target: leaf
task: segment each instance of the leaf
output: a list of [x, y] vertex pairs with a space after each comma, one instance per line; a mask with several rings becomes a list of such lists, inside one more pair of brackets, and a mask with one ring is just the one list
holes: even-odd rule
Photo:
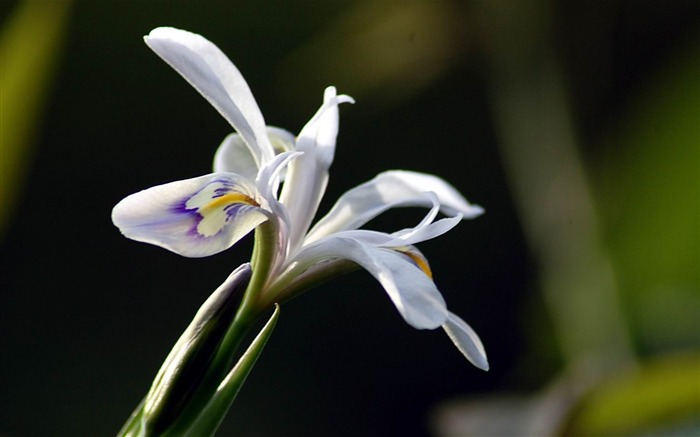
[[226, 414], [261, 353], [275, 326], [280, 312], [279, 305], [275, 305], [275, 309], [273, 314], [231, 371], [221, 383], [208, 405], [204, 408], [201, 414], [184, 435], [194, 437], [213, 436]]

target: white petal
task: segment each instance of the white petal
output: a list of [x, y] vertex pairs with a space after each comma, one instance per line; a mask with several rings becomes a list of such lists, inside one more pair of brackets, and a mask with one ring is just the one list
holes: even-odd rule
[[332, 163], [334, 155], [339, 122], [339, 116], [338, 105], [341, 103], [354, 103], [353, 99], [346, 95], [337, 96], [335, 87], [327, 87], [324, 93], [324, 102], [317, 112], [301, 131], [297, 140], [297, 148], [305, 151], [312, 148], [316, 151], [316, 158], [321, 166], [328, 169]]
[[258, 167], [254, 157], [240, 135], [234, 133], [227, 136], [217, 150], [214, 157], [214, 172], [224, 172], [235, 173], [245, 177], [250, 180], [255, 180], [258, 172]]
[[442, 219], [436, 222], [427, 224], [423, 222], [414, 228], [401, 231], [392, 234], [364, 229], [356, 230], [342, 231], [338, 232], [327, 238], [339, 237], [348, 238], [352, 238], [370, 246], [387, 248], [407, 246], [412, 245], [435, 238], [447, 232], [457, 225], [461, 220], [461, 215]]
[[[217, 150], [214, 159], [214, 172], [227, 172], [239, 174], [253, 181], [257, 177], [258, 167], [254, 157], [240, 135], [234, 133], [227, 136]], [[294, 150], [295, 138], [291, 133], [283, 129], [270, 126], [266, 126], [267, 134], [276, 153], [281, 153]], [[283, 169], [279, 174], [283, 181], [287, 169]]]
[[373, 179], [348, 191], [340, 197], [330, 212], [315, 225], [308, 234], [307, 241], [315, 241], [322, 237], [342, 230], [357, 229], [378, 215], [389, 209], [397, 207], [413, 206], [432, 207], [431, 199], [422, 194], [426, 192], [433, 192], [438, 198], [442, 212], [453, 217], [461, 213], [464, 218], [473, 218], [483, 213], [483, 209], [476, 205], [469, 204], [465, 198], [453, 187], [442, 179], [432, 175], [407, 171], [395, 170], [382, 173]]
[[395, 238], [391, 241], [385, 242], [384, 247], [412, 245], [435, 238], [447, 232], [459, 224], [462, 219], [461, 214], [454, 217], [444, 218], [433, 223], [420, 225], [412, 229], [392, 234]]
[[338, 128], [338, 104], [353, 101], [347, 96], [336, 96], [335, 88], [329, 86], [324, 94], [324, 102], [322, 106], [302, 130], [297, 140], [295, 150], [304, 152], [304, 156], [300, 157], [290, 164], [280, 199], [289, 212], [292, 228], [290, 232], [291, 245], [295, 248], [299, 246], [314, 217], [328, 182], [328, 169], [332, 162]]
[[364, 268], [374, 276], [382, 285], [399, 312], [408, 324], [418, 329], [434, 329], [446, 322], [447, 312], [444, 300], [434, 284], [425, 274], [404, 255], [389, 249], [379, 249], [364, 244], [357, 240], [349, 238], [330, 237], [302, 250], [295, 259], [301, 264], [314, 264], [324, 260], [338, 258], [351, 260]]
[[206, 176], [159, 185], [128, 196], [116, 205], [112, 212], [112, 220], [125, 236], [135, 240], [160, 246], [186, 257], [200, 257], [212, 255], [227, 249], [261, 223], [267, 219], [266, 212], [257, 206], [257, 195], [254, 185], [237, 175], [228, 173], [215, 173]]
[[284, 256], [288, 253], [289, 247], [289, 235], [290, 221], [288, 212], [283, 204], [277, 200], [277, 193], [280, 176], [281, 173], [286, 170], [288, 163], [294, 159], [298, 159], [304, 153], [291, 151], [281, 153], [276, 156], [261, 169], [256, 180], [256, 184], [260, 193], [266, 201], [266, 205], [274, 215], [277, 224], [278, 242], [278, 252]]
[[279, 178], [279, 174], [286, 168], [290, 161], [303, 155], [303, 152], [289, 151], [291, 152], [284, 152], [276, 156], [264, 166], [260, 170], [256, 178], [256, 183], [264, 197], [267, 199], [276, 198], [275, 188], [277, 184], [275, 181]]
[[483, 345], [475, 331], [465, 322], [459, 317], [449, 311], [446, 321], [442, 327], [458, 349], [470, 362], [480, 369], [485, 370], [489, 370], [489, 366]]
[[264, 119], [246, 82], [239, 71], [220, 49], [200, 35], [169, 27], [161, 27], [153, 30], [144, 39], [148, 46], [177, 71], [219, 111], [244, 139], [259, 166], [274, 155], [272, 146], [266, 134]]
[[267, 126], [267, 134], [276, 153], [280, 153], [294, 150], [295, 146], [296, 139], [294, 135], [290, 132], [284, 129], [272, 126]]

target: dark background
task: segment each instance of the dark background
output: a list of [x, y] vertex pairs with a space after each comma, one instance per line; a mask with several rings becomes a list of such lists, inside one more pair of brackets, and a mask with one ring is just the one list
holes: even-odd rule
[[[428, 435], [431, 410], [440, 402], [464, 396], [474, 398], [499, 392], [536, 390], [563, 366], [546, 308], [536, 284], [537, 264], [528, 251], [501, 157], [493, 111], [492, 41], [495, 25], [483, 11], [484, 2], [408, 2], [411, 8], [425, 8], [424, 19], [405, 27], [388, 25], [391, 51], [410, 54], [440, 28], [444, 39], [423, 58], [388, 73], [348, 47], [372, 51], [371, 38], [382, 38], [382, 18], [404, 8], [400, 2], [312, 2], [76, 1], [71, 7], [62, 52], [35, 131], [33, 153], [4, 231], [1, 249], [0, 360], [0, 434], [14, 436], [114, 435], [145, 392], [164, 358], [201, 303], [232, 269], [250, 258], [250, 237], [229, 251], [206, 259], [185, 259], [164, 250], [124, 239], [110, 221], [110, 209], [127, 194], [161, 183], [209, 173], [214, 150], [231, 128], [199, 95], [144, 45], [141, 37], [162, 24], [198, 32], [217, 44], [236, 64], [248, 82], [268, 123], [297, 133], [321, 103], [323, 88], [329, 84], [356, 98], [356, 105], [343, 105], [336, 157], [321, 214], [346, 190], [391, 167], [436, 173], [454, 184], [471, 201], [485, 207], [486, 214], [421, 247], [451, 310], [473, 325], [487, 348], [491, 369], [487, 374], [469, 365], [442, 332], [419, 332], [404, 324], [378, 284], [363, 271], [329, 282], [284, 306], [276, 330], [224, 424], [221, 435], [260, 436], [332, 436]], [[601, 193], [617, 180], [602, 177], [609, 161], [635, 153], [634, 145], [610, 140], [669, 63], [698, 46], [698, 2], [687, 1], [534, 2], [546, 12], [547, 23], [522, 21], [524, 27], [547, 28], [554, 55], [562, 69], [584, 166]], [[652, 342], [631, 323], [640, 355], [696, 345], [696, 334]], [[423, 213], [402, 209], [372, 222], [381, 231], [413, 226]], [[494, 3], [508, 14], [519, 14], [520, 4], [504, 1]], [[604, 236], [609, 237], [619, 224], [603, 213]], [[2, 1], [1, 16], [7, 22], [18, 2]], [[683, 276], [697, 297], [697, 274], [680, 269]], [[697, 205], [684, 205], [675, 212], [697, 218]], [[613, 204], [636, 194], [627, 192], [607, 201]]]

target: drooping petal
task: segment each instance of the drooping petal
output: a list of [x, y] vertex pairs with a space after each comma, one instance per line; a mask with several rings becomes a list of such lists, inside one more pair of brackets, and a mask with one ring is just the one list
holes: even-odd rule
[[442, 326], [449, 337], [464, 356], [474, 365], [480, 369], [485, 370], [489, 370], [489, 366], [484, 348], [480, 339], [474, 330], [463, 320], [455, 314], [448, 312], [447, 318], [446, 322]]
[[275, 154], [266, 133], [264, 119], [248, 86], [240, 72], [219, 48], [200, 35], [169, 27], [161, 27], [153, 30], [144, 38], [147, 45], [180, 74], [221, 113], [243, 138], [259, 167]]
[[447, 311], [444, 300], [431, 279], [405, 255], [392, 250], [373, 247], [365, 244], [355, 239], [333, 236], [327, 238], [301, 250], [295, 259], [301, 265], [312, 265], [328, 259], [348, 259], [360, 265], [379, 281], [406, 322], [417, 329], [434, 329], [445, 323], [447, 315]]
[[267, 218], [266, 212], [260, 207], [255, 185], [238, 175], [227, 173], [215, 173], [206, 176], [159, 185], [128, 196], [116, 205], [112, 212], [112, 220], [125, 236], [134, 240], [157, 245], [187, 257], [204, 257], [220, 252], [230, 247]]
[[356, 229], [390, 208], [411, 206], [432, 207], [432, 200], [422, 193], [433, 192], [438, 198], [442, 212], [451, 216], [462, 214], [463, 218], [473, 218], [483, 213], [483, 209], [479, 206], [470, 204], [456, 189], [441, 178], [428, 174], [399, 170], [394, 170], [381, 173], [373, 179], [348, 191], [340, 197], [328, 214], [324, 217], [312, 228], [307, 237], [307, 241], [315, 241], [322, 237], [342, 230]]
[[290, 231], [290, 242], [292, 247], [299, 246], [314, 217], [328, 181], [328, 170], [332, 162], [338, 128], [338, 104], [345, 102], [352, 102], [352, 98], [342, 95], [337, 97], [335, 87], [328, 87], [324, 94], [324, 102], [322, 106], [302, 130], [297, 140], [295, 150], [303, 152], [303, 155], [290, 164], [280, 199], [288, 210], [292, 227]]

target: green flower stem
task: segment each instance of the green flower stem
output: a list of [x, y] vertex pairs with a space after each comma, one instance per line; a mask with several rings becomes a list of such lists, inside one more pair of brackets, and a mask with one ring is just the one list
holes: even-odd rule
[[257, 227], [255, 231], [255, 243], [251, 260], [253, 272], [251, 280], [241, 303], [239, 314], [249, 312], [257, 316], [276, 302], [268, 302], [262, 299], [264, 290], [271, 270], [276, 262], [276, 256], [278, 247], [280, 243], [278, 236], [278, 225], [275, 219], [270, 219]]

